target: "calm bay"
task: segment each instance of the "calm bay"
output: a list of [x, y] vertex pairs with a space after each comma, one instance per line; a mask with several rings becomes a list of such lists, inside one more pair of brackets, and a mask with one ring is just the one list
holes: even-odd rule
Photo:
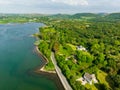
[[35, 47], [33, 43], [34, 43], [36, 39], [30, 36], [33, 34], [37, 32], [38, 32], [38, 28], [41, 26], [43, 26], [43, 24], [39, 23], [25, 23], [23, 24], [8, 24], [0, 25], [0, 90], [57, 90], [57, 88], [54, 82], [41, 75], [31, 74], [27, 73], [30, 71], [31, 71], [38, 66], [41, 65], [42, 61], [38, 55], [36, 53], [34, 49]]

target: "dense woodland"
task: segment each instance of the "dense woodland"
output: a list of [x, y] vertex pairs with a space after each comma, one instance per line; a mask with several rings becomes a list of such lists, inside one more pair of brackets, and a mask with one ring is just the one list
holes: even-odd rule
[[[74, 14], [74, 18], [70, 18], [70, 16], [66, 18], [66, 15], [63, 15], [63, 18], [56, 18], [57, 16], [61, 17], [62, 15], [58, 15], [49, 19], [47, 22], [45, 22], [47, 26], [40, 28], [40, 34], [38, 35], [40, 39], [39, 49], [48, 57], [50, 57], [51, 50], [55, 52], [57, 62], [63, 73], [66, 77], [73, 88], [75, 90], [119, 90], [120, 88], [120, 20], [120, 14], [111, 14], [106, 16], [106, 14], [101, 14], [104, 16], [100, 17], [101, 13], [100, 15], [97, 16], [93, 14], [93, 17], [90, 13], [90, 17], [88, 14], [80, 19], [80, 17], [78, 13], [76, 19]], [[76, 79], [80, 78], [85, 72], [94, 73], [99, 81], [99, 83], [89, 86], [91, 85], [86, 85], [84, 86], [79, 83], [81, 82], [77, 82]], [[75, 46], [79, 46], [81, 45], [86, 48], [86, 51], [77, 50]], [[52, 67], [52, 64], [48, 65], [48, 66]]]
[[[6, 23], [10, 22], [10, 20], [13, 20], [12, 23], [16, 21], [10, 18], [16, 18], [17, 22], [41, 22], [45, 24], [45, 26], [40, 28], [40, 32], [36, 34], [35, 35], [39, 38], [37, 42], [36, 42], [41, 52], [49, 59], [49, 63], [44, 67], [48, 70], [54, 70], [54, 67], [50, 59], [51, 54], [52, 50], [55, 54], [57, 62], [63, 73], [66, 77], [70, 84], [74, 90], [120, 90], [120, 13], [114, 13], [110, 14], [102, 13], [97, 14], [87, 13], [77, 13], [79, 14], [69, 15], [64, 14], [50, 15], [15, 15], [17, 16], [11, 15], [0, 15], [1, 23]], [[85, 71], [91, 74], [95, 74], [97, 79], [99, 83], [91, 85], [87, 84], [85, 86], [81, 85], [81, 82], [77, 82], [76, 79], [77, 79], [84, 75]], [[78, 46], [82, 46], [87, 50], [78, 50], [76, 47]], [[24, 21], [19, 21], [19, 20], [23, 20]]]

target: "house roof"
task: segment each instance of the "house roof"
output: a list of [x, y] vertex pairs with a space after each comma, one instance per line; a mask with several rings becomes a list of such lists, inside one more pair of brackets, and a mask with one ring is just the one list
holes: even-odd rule
[[92, 76], [88, 73], [86, 73], [85, 72], [84, 77], [87, 81], [91, 81], [92, 80]]

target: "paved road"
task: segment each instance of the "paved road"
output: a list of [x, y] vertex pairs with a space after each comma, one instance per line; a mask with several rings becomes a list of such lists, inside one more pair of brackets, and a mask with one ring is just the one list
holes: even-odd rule
[[55, 69], [63, 85], [65, 89], [66, 90], [73, 90], [69, 84], [65, 77], [62, 73], [60, 68], [58, 66], [54, 56], [54, 53], [52, 51], [51, 58], [51, 59], [55, 67]]

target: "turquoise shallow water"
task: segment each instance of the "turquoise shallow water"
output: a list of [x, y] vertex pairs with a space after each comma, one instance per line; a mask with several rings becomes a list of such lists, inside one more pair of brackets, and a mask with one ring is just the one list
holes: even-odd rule
[[33, 49], [35, 48], [33, 44], [35, 42], [35, 38], [31, 37], [30, 35], [35, 33], [38, 32], [38, 28], [44, 24], [36, 23], [26, 23], [24, 24], [10, 24], [0, 25], [0, 90], [57, 90], [57, 88], [54, 82], [50, 80], [49, 80], [43, 76], [33, 75], [28, 74], [27, 72], [30, 71], [41, 64], [40, 56], [39, 58]]

